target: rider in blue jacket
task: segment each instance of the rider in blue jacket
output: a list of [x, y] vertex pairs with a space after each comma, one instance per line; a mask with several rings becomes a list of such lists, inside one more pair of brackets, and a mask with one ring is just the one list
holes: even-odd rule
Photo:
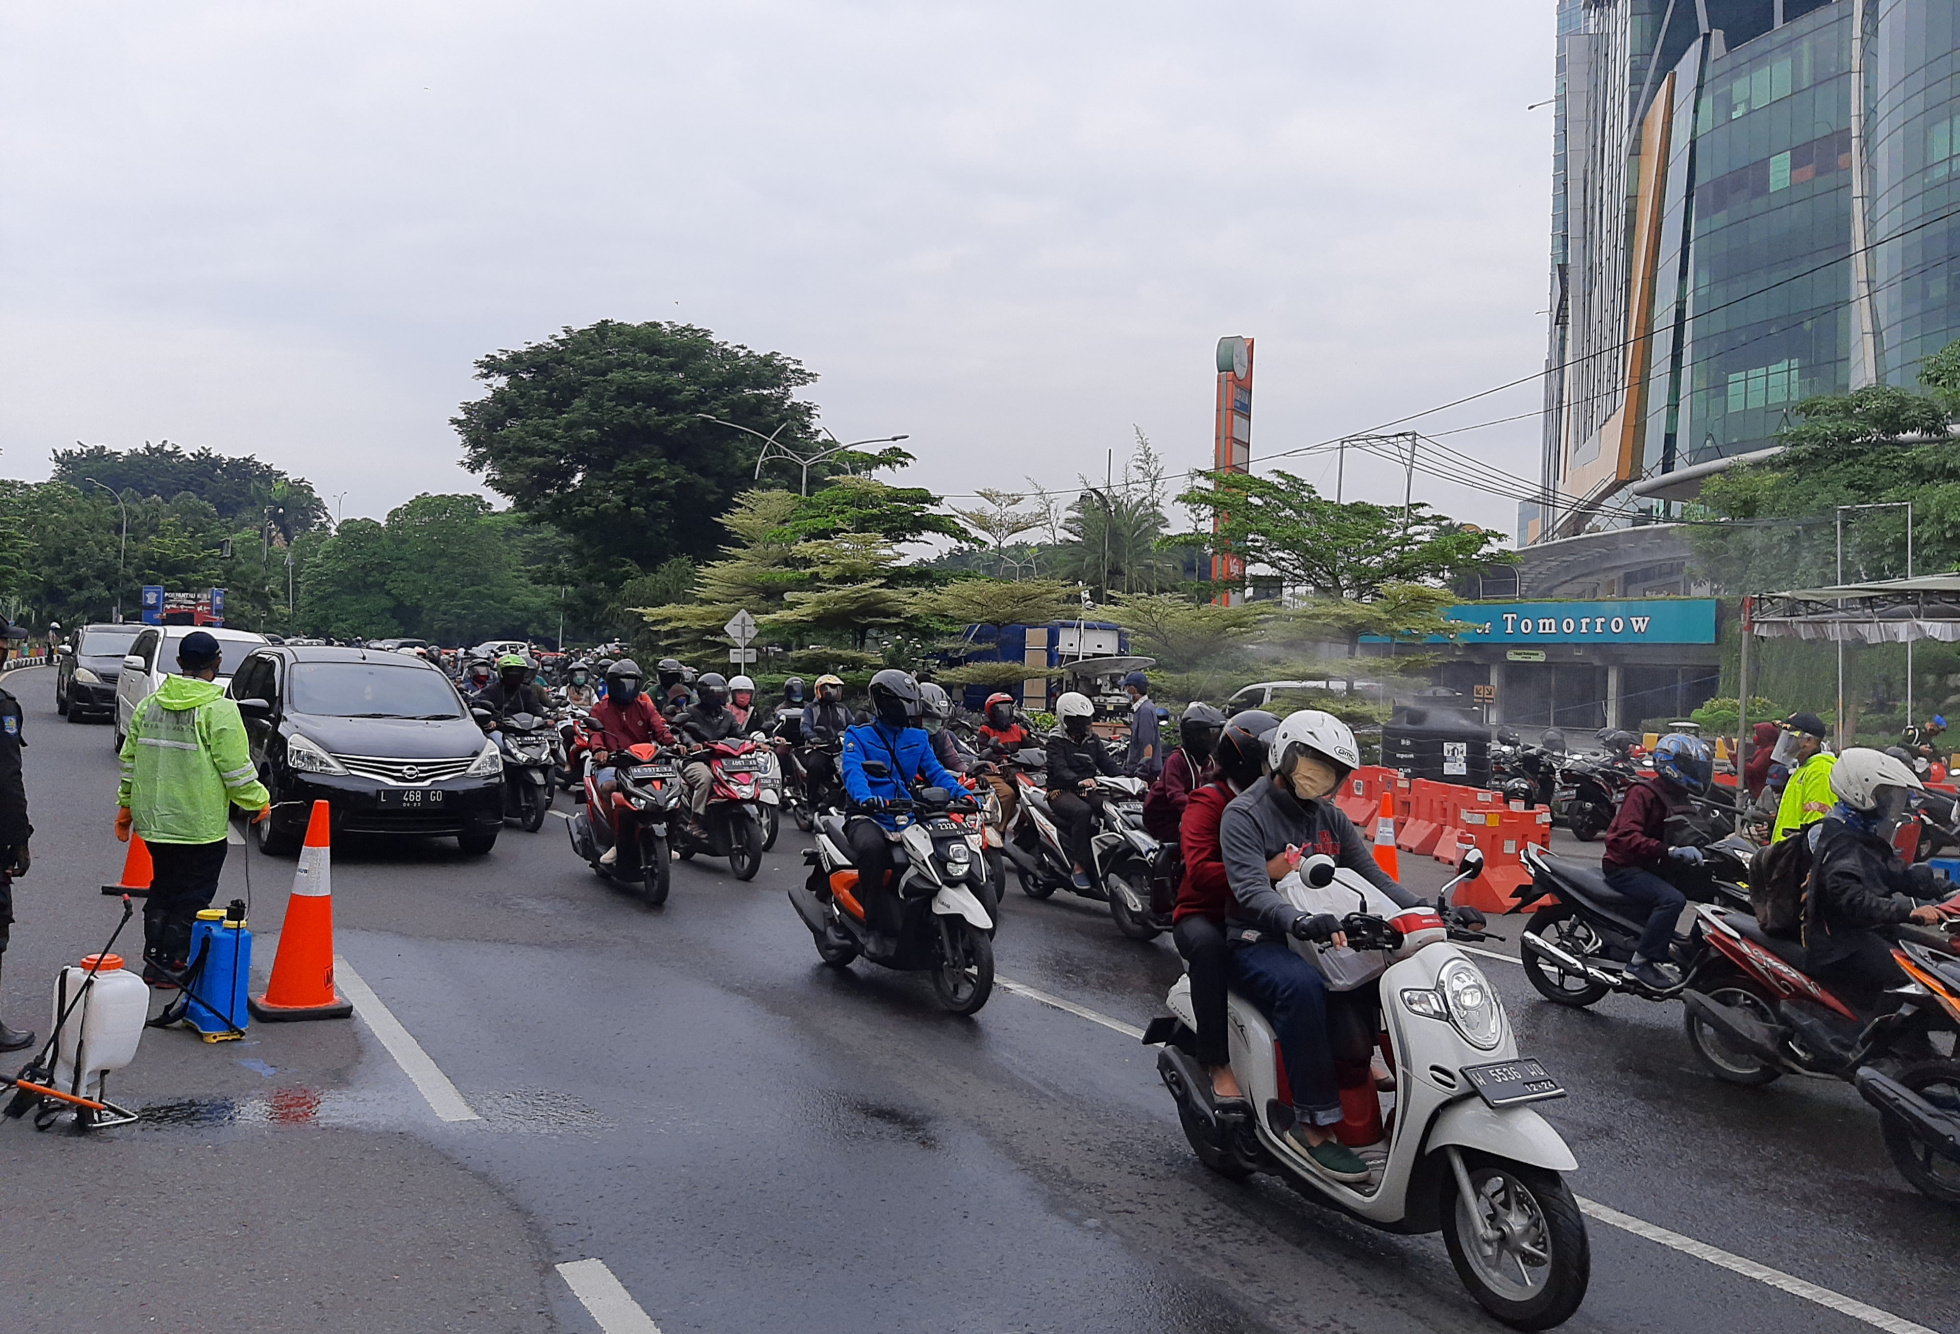
[[[896, 950], [899, 925], [896, 896], [885, 884], [892, 863], [888, 833], [898, 827], [897, 818], [885, 808], [889, 801], [910, 799], [915, 781], [956, 790], [963, 780], [943, 766], [935, 754], [928, 733], [922, 729], [923, 699], [917, 681], [905, 672], [887, 668], [873, 677], [868, 690], [874, 721], [849, 728], [844, 735], [841, 760], [844, 786], [857, 812], [845, 828], [853, 863], [859, 872], [859, 892], [870, 931], [865, 954], [872, 959], [887, 958]], [[882, 762], [890, 772], [884, 776], [871, 776], [863, 770], [866, 761]]]

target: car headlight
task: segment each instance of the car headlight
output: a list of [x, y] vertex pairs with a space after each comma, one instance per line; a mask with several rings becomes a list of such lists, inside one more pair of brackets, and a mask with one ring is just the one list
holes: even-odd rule
[[1481, 971], [1466, 959], [1458, 958], [1445, 964], [1439, 976], [1437, 988], [1447, 1005], [1451, 1022], [1464, 1039], [1482, 1050], [1495, 1049], [1502, 1036], [1502, 1013], [1496, 995]]
[[72, 674], [73, 681], [85, 684], [102, 684], [101, 678], [94, 672], [87, 668], [77, 667]]
[[494, 742], [487, 742], [476, 759], [465, 772], [466, 777], [487, 777], [501, 775], [503, 767], [501, 753]]
[[303, 735], [293, 734], [287, 738], [287, 760], [290, 767], [297, 772], [343, 775], [348, 772], [343, 766], [319, 745]]

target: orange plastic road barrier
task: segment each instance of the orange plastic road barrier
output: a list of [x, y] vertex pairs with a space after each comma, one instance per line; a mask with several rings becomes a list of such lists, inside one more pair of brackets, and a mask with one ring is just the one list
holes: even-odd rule
[[1386, 874], [1393, 879], [1399, 878], [1399, 856], [1396, 843], [1396, 827], [1394, 811], [1394, 799], [1392, 789], [1385, 789], [1382, 795], [1380, 812], [1376, 820], [1373, 851], [1374, 858]]
[[142, 837], [132, 830], [124, 866], [119, 884], [101, 886], [101, 892], [106, 895], [129, 895], [133, 897], [147, 897], [153, 878], [153, 864], [151, 855]]
[[295, 1020], [348, 1017], [353, 1007], [334, 987], [334, 952], [330, 884], [330, 813], [327, 801], [315, 801], [282, 926], [267, 992], [247, 999], [251, 1015], [263, 1021]]

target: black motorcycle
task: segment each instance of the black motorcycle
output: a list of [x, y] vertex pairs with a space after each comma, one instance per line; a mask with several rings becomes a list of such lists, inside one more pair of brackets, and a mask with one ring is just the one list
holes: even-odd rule
[[1556, 785], [1549, 804], [1554, 824], [1563, 824], [1580, 842], [1591, 842], [1606, 831], [1636, 776], [1629, 766], [1616, 761], [1566, 757], [1565, 763], [1557, 769]]
[[505, 715], [501, 720], [494, 720], [489, 710], [478, 705], [472, 712], [487, 728], [493, 726], [501, 737], [505, 819], [515, 819], [526, 832], [535, 832], [542, 826], [553, 800], [553, 776], [559, 766], [551, 732], [546, 720], [527, 711]]

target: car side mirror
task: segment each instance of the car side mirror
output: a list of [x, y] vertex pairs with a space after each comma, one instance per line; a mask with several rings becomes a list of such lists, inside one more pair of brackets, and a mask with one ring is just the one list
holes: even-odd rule
[[879, 760], [864, 760], [861, 765], [862, 772], [869, 777], [881, 779], [887, 779], [892, 775], [889, 765]]
[[494, 716], [488, 708], [479, 705], [471, 707], [471, 716], [480, 723], [489, 723]]
[[1316, 854], [1300, 860], [1297, 869], [1303, 883], [1314, 888], [1323, 888], [1332, 883], [1337, 865], [1333, 858], [1325, 854]]
[[56, 646], [55, 653], [59, 656], [73, 656], [73, 651], [70, 646], [64, 644]]
[[138, 671], [147, 670], [148, 664], [141, 656], [134, 654], [128, 654], [123, 657], [122, 666], [125, 670]]
[[237, 701], [237, 706], [242, 717], [256, 721], [264, 721], [272, 715], [272, 704], [263, 698], [249, 698]]

